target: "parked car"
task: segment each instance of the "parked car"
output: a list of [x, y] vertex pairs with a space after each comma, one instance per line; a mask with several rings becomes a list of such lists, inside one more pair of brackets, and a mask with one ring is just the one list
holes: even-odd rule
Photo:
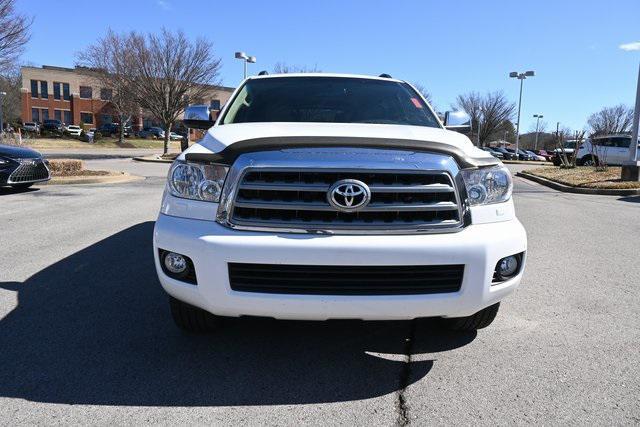
[[22, 127], [22, 130], [25, 132], [39, 133], [40, 129], [40, 125], [36, 122], [25, 122]]
[[190, 106], [185, 113], [185, 126], [208, 130], [202, 140], [181, 153], [171, 166], [153, 235], [153, 254], [159, 281], [168, 294], [174, 322], [185, 330], [206, 332], [220, 323], [218, 316], [261, 316], [284, 319], [326, 320], [333, 319], [396, 320], [443, 316], [443, 323], [457, 330], [474, 330], [488, 326], [496, 316], [500, 301], [517, 288], [523, 273], [527, 243], [524, 229], [513, 213], [512, 180], [509, 170], [497, 159], [474, 146], [468, 137], [455, 131], [469, 130], [470, 117], [464, 112], [446, 112], [443, 126], [425, 99], [407, 83], [384, 75], [377, 77], [324, 74], [257, 76], [246, 79], [213, 123], [209, 105]]
[[495, 147], [497, 148], [492, 148], [497, 152], [503, 154], [504, 159], [507, 160], [517, 160], [517, 156], [516, 156], [515, 152], [509, 150], [503, 147]]
[[42, 133], [52, 134], [60, 136], [64, 133], [64, 127], [63, 123], [59, 120], [55, 119], [47, 119], [43, 121], [41, 129]]
[[0, 145], [0, 187], [7, 186], [17, 188], [27, 188], [38, 182], [48, 181], [50, 178], [50, 173], [48, 163], [39, 152], [28, 148], [4, 145]]
[[575, 150], [576, 141], [572, 140], [567, 140], [569, 141], [565, 141], [563, 148], [558, 148], [554, 149], [553, 154], [554, 155], [553, 160], [553, 165], [558, 166], [562, 164], [561, 157], [563, 152], [568, 159], [572, 156]]
[[72, 136], [80, 136], [82, 132], [82, 130], [80, 126], [76, 125], [68, 125], [64, 127], [66, 132], [67, 133]]
[[601, 163], [605, 163], [609, 165], [620, 165], [625, 161], [629, 159], [629, 153], [631, 142], [631, 135], [616, 134], [612, 135], [605, 135], [588, 138], [579, 146], [576, 161], [577, 165], [592, 166]]
[[162, 128], [156, 127], [147, 127], [142, 130], [138, 132], [138, 137], [143, 138], [156, 138], [160, 139], [164, 138], [164, 131]]
[[540, 156], [544, 157], [546, 161], [553, 161], [553, 154], [548, 152], [545, 150], [534, 150], [534, 154], [535, 153]]
[[183, 136], [177, 133], [172, 131], [171, 133], [170, 131], [170, 140], [175, 141], [177, 141], [182, 140]]
[[532, 160], [537, 161], [546, 161], [546, 159], [542, 156], [541, 156], [530, 150], [524, 150], [525, 152], [531, 156]]
[[495, 157], [501, 159], [505, 158], [504, 157], [503, 153], [500, 152], [493, 149], [489, 147], [484, 147], [481, 149], [488, 152]]
[[[120, 133], [120, 127], [119, 123], [105, 123], [98, 127], [97, 130], [99, 132], [104, 136], [118, 137]], [[125, 125], [124, 130], [124, 137], [129, 137], [132, 131], [130, 125]]]

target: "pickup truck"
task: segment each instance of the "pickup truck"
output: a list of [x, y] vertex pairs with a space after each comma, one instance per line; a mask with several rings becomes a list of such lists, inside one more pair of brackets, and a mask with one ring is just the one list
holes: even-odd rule
[[255, 76], [244, 80], [218, 115], [205, 106], [188, 106], [184, 118], [186, 127], [208, 129], [203, 138], [180, 154], [170, 169], [153, 238], [153, 254], [160, 283], [169, 295], [170, 310], [177, 325], [185, 330], [206, 332], [220, 325], [220, 317], [259, 316], [281, 319], [319, 320], [338, 319], [391, 320], [437, 317], [453, 330], [474, 330], [488, 326], [495, 318], [501, 300], [514, 291], [521, 281], [526, 260], [527, 234], [514, 214], [511, 173], [492, 155], [473, 146], [468, 138], [455, 130], [469, 129], [469, 116], [462, 112], [447, 112], [443, 123], [420, 93], [408, 83], [383, 75], [379, 77], [315, 73]]

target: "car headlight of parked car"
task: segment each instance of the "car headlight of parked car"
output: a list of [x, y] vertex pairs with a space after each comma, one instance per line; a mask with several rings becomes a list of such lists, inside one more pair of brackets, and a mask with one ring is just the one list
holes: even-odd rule
[[503, 166], [493, 166], [489, 167], [476, 169], [466, 169], [462, 170], [462, 174], [467, 192], [470, 206], [504, 202], [510, 199], [513, 186], [511, 175], [508, 169]]
[[219, 202], [220, 197], [226, 176], [229, 168], [225, 165], [213, 164], [194, 163], [182, 161], [175, 161], [170, 169], [168, 177], [168, 187], [170, 194], [176, 197], [195, 200], [211, 202]]

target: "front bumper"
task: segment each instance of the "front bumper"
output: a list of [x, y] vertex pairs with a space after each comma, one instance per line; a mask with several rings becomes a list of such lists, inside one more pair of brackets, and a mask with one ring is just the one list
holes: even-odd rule
[[[418, 235], [330, 235], [246, 232], [229, 229], [214, 222], [181, 218], [160, 214], [154, 229], [154, 256], [159, 279], [166, 292], [180, 300], [220, 316], [239, 316], [246, 315], [305, 320], [350, 319], [377, 320], [410, 319], [420, 317], [461, 317], [470, 315], [501, 300], [515, 289], [521, 281], [524, 264], [517, 276], [507, 281], [492, 286], [492, 275], [497, 262], [501, 258], [526, 251], [526, 234], [518, 219], [488, 224], [474, 224], [457, 233]], [[464, 278], [459, 292], [445, 294], [352, 296], [272, 294], [240, 292], [230, 289], [227, 262], [245, 263], [323, 265], [424, 265], [465, 264]], [[173, 251], [190, 257], [194, 263], [198, 284], [193, 285], [170, 278], [160, 269], [158, 249]]]

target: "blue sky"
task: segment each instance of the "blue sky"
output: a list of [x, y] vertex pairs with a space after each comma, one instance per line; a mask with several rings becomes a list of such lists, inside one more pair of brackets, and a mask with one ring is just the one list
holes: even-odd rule
[[[559, 120], [564, 127], [583, 128], [589, 114], [603, 107], [623, 103], [633, 106], [640, 55], [640, 0], [598, 1], [447, 1], [254, 1], [230, 2], [161, 0], [111, 1], [102, 4], [84, 1], [18, 0], [18, 10], [35, 16], [32, 37], [22, 61], [38, 65], [73, 66], [77, 52], [111, 28], [117, 31], [155, 31], [163, 26], [184, 31], [190, 37], [204, 36], [213, 41], [217, 55], [223, 59], [222, 82], [228, 86], [236, 86], [242, 78], [242, 63], [232, 58], [235, 51], [243, 50], [257, 57], [259, 63], [250, 65], [250, 72], [269, 70], [279, 61], [302, 66], [316, 66], [323, 71], [368, 74], [388, 73], [395, 77], [423, 84], [431, 93], [438, 110], [446, 110], [458, 94], [473, 90], [482, 92], [502, 90], [517, 103], [518, 81], [507, 77], [510, 71], [536, 70], [537, 76], [525, 81], [521, 131], [527, 131], [533, 123], [532, 114], [543, 113], [550, 129]], [[619, 47], [628, 43], [627, 51]]]

